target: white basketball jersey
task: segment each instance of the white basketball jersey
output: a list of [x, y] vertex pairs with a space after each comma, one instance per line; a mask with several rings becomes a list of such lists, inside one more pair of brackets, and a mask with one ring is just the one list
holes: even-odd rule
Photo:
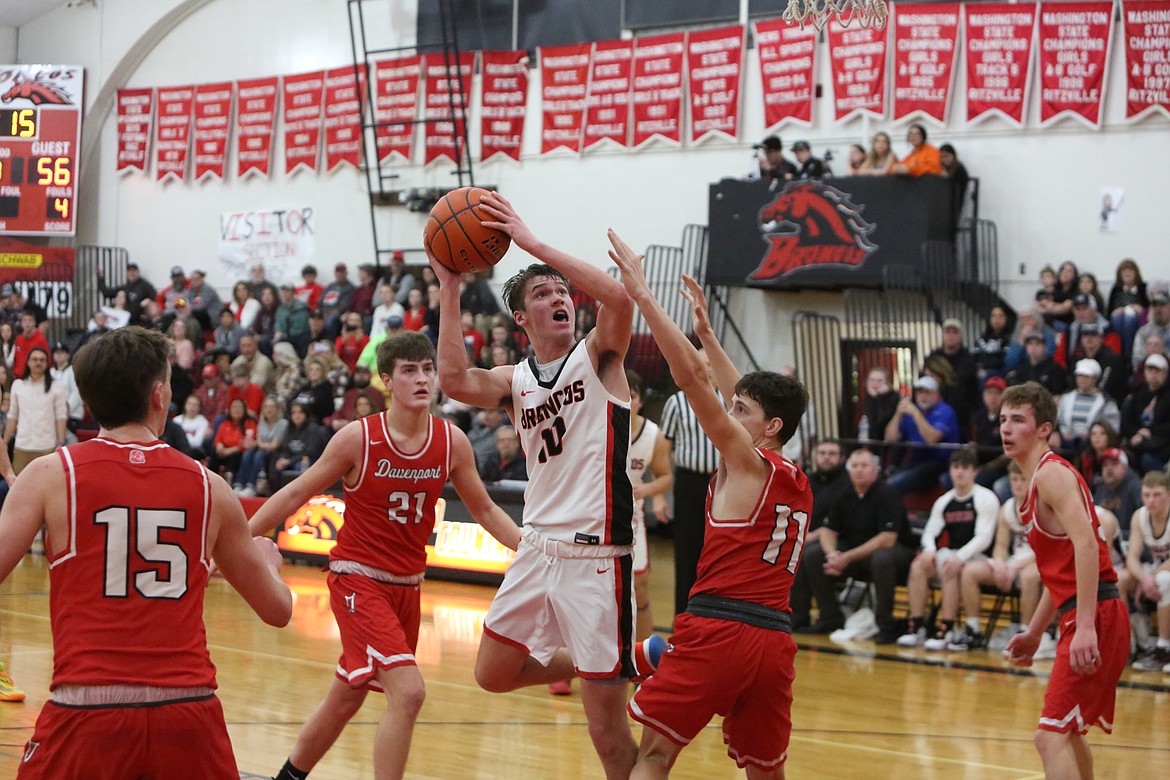
[[1014, 556], [1018, 553], [1021, 554], [1031, 549], [1027, 537], [1026, 530], [1019, 516], [1015, 497], [1011, 496], [1004, 505], [1004, 516], [1012, 535], [1009, 547], [1009, 556]]
[[[653, 457], [654, 448], [659, 432], [658, 426], [653, 422], [647, 419], [637, 437], [630, 442], [627, 472], [632, 486], [643, 481], [644, 474]], [[635, 522], [640, 522], [644, 515], [644, 501], [636, 501], [634, 506]]]
[[630, 404], [610, 395], [593, 368], [584, 339], [574, 346], [556, 375], [549, 382], [540, 381], [534, 357], [517, 365], [512, 377], [512, 399], [521, 444], [525, 454], [529, 479], [525, 493], [524, 522], [547, 537], [568, 543], [616, 545], [632, 545], [633, 496], [631, 483], [626, 470], [630, 435]]
[[1166, 523], [1160, 536], [1155, 537], [1152, 527], [1152, 522], [1148, 509], [1143, 505], [1138, 511], [1138, 521], [1141, 527], [1143, 539], [1152, 556], [1154, 567], [1159, 566], [1170, 558], [1170, 522]]

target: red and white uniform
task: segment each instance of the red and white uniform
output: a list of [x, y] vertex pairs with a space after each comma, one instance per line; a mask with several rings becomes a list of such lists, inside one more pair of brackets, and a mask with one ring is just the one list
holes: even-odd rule
[[[1069, 650], [1076, 628], [1076, 607], [1060, 617], [1060, 636], [1055, 660], [1038, 728], [1062, 733], [1072, 731], [1083, 734], [1094, 724], [1111, 734], [1117, 682], [1128, 661], [1130, 648], [1130, 628], [1127, 608], [1119, 597], [1096, 602], [1096, 632], [1102, 663], [1092, 675], [1076, 675], [1070, 668]], [[1041, 526], [1036, 516], [1036, 490], [1034, 478], [1019, 513], [1035, 555], [1042, 582], [1048, 590], [1054, 606], [1059, 607], [1076, 596], [1076, 572], [1073, 546], [1066, 535], [1052, 533]], [[1097, 539], [1098, 583], [1116, 583], [1117, 579], [1108, 547], [1103, 540], [1091, 493], [1079, 471], [1066, 460], [1050, 451], [1044, 454], [1037, 465], [1036, 474], [1043, 468], [1066, 468], [1075, 476], [1083, 505], [1091, 520], [1094, 534]]]
[[220, 704], [214, 697], [215, 669], [208, 655], [202, 611], [210, 564], [208, 540], [211, 507], [209, 475], [201, 465], [161, 442], [125, 444], [99, 438], [58, 450], [67, 483], [68, 540], [54, 540], [50, 558], [50, 607], [54, 646], [53, 700], [43, 709], [21, 765], [20, 778], [95, 778], [164, 775], [176, 766], [187, 767], [194, 777], [238, 778]]
[[[643, 481], [644, 474], [652, 459], [659, 431], [658, 425], [646, 418], [638, 435], [630, 441], [627, 471], [631, 486], [639, 484]], [[635, 500], [633, 508], [633, 539], [634, 573], [641, 573], [649, 569], [649, 560], [644, 511], [644, 500]]]
[[[729, 754], [741, 768], [748, 764], [769, 770], [785, 762], [791, 729], [791, 706], [796, 646], [790, 633], [685, 613], [676, 618], [671, 644], [656, 673], [640, 687], [628, 706], [632, 717], [681, 745], [688, 744], [716, 713], [724, 716], [723, 733]], [[812, 507], [812, 495], [807, 478], [797, 466], [773, 451], [757, 450], [772, 471], [752, 513], [746, 518], [715, 519], [710, 512], [714, 485], [708, 490], [705, 537], [692, 596], [707, 594], [748, 602], [789, 613], [789, 595], [800, 560]]]
[[414, 453], [403, 452], [391, 438], [385, 413], [359, 419], [362, 430], [363, 454], [361, 471], [355, 483], [344, 485], [345, 519], [330, 555], [329, 583], [332, 609], [339, 626], [343, 649], [336, 674], [354, 687], [381, 688], [374, 678], [377, 669], [414, 664], [420, 618], [419, 587], [426, 564], [425, 547], [436, 523], [436, 504], [450, 472], [450, 424], [431, 415], [426, 442]]

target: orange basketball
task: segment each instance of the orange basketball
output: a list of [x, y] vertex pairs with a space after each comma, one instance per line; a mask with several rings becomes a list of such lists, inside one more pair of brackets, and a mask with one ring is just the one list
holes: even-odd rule
[[489, 191], [475, 187], [465, 187], [448, 192], [433, 207], [424, 229], [423, 243], [443, 266], [458, 273], [483, 271], [495, 265], [504, 256], [510, 245], [510, 238], [504, 232], [483, 226], [480, 220], [492, 218], [484, 209], [478, 207]]

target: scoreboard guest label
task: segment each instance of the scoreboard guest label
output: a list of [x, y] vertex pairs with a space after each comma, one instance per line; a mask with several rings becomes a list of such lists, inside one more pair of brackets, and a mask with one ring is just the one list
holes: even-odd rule
[[11, 235], [75, 235], [76, 178], [83, 94], [83, 69], [79, 66], [55, 65], [2, 65], [0, 69], [0, 233]]

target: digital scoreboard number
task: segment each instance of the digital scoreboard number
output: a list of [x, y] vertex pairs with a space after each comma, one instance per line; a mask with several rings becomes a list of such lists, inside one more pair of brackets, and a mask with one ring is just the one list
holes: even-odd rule
[[83, 69], [78, 66], [44, 65], [0, 65], [0, 235], [57, 236], [75, 235], [78, 159], [83, 99]]

